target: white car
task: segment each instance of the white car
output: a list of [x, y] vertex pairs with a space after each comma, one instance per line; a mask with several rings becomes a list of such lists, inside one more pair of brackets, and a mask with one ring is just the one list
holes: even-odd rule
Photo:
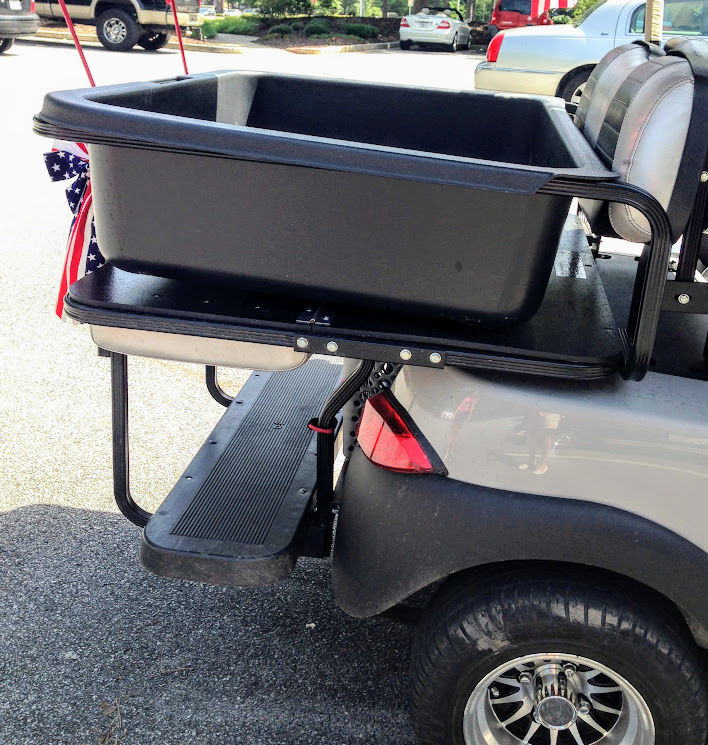
[[[598, 61], [612, 48], [644, 38], [645, 0], [602, 0], [591, 8], [575, 24], [527, 27], [501, 32], [490, 43], [487, 53], [487, 62], [479, 64], [475, 71], [475, 89], [480, 90], [556, 95], [573, 102], [577, 101], [592, 70]], [[708, 39], [708, 0], [665, 0], [664, 31], [667, 38], [679, 36]]]
[[410, 49], [413, 44], [437, 46], [443, 45], [449, 51], [454, 52], [460, 48], [469, 49], [471, 44], [471, 29], [458, 10], [448, 8], [431, 6], [423, 9], [415, 14], [406, 16], [401, 19], [399, 32], [401, 49], [405, 50]]

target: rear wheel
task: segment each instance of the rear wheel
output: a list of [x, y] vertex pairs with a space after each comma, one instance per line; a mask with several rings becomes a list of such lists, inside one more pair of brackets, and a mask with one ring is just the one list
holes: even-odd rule
[[169, 41], [172, 36], [168, 33], [156, 33], [146, 32], [139, 37], [137, 44], [147, 51], [155, 51], [164, 47]]
[[5, 38], [0, 40], [0, 54], [10, 49], [14, 42], [14, 38]]
[[458, 34], [456, 33], [453, 38], [452, 42], [450, 43], [448, 47], [448, 51], [453, 53], [457, 51], [458, 43]]
[[640, 602], [630, 593], [600, 588], [603, 582], [569, 580], [561, 573], [544, 578], [501, 573], [475, 586], [461, 578], [446, 584], [429, 610], [414, 647], [411, 668], [412, 697], [414, 721], [421, 745], [678, 745], [707, 742], [708, 724], [705, 682], [694, 644], [679, 622], [665, 609]]
[[471, 31], [468, 35], [465, 47], [466, 50], [470, 50], [472, 46], [472, 42]]
[[591, 74], [591, 69], [574, 73], [563, 85], [557, 94], [568, 102], [576, 104], [580, 101], [584, 88]]
[[96, 23], [96, 30], [99, 41], [105, 48], [116, 51], [128, 51], [134, 47], [141, 35], [141, 30], [136, 20], [123, 10], [112, 8], [101, 14]]

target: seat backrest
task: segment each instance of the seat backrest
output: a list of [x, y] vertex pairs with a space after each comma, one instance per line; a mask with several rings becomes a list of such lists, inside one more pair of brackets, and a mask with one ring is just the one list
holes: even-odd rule
[[[699, 111], [694, 105], [695, 82], [693, 69], [687, 58], [698, 56], [708, 61], [708, 42], [692, 41], [693, 48], [689, 52], [676, 43], [667, 55], [650, 53], [644, 62], [628, 70], [606, 107], [604, 98], [599, 104], [605, 111], [595, 142], [589, 141], [605, 164], [619, 175], [621, 181], [637, 186], [651, 193], [667, 211], [674, 241], [678, 238], [685, 228], [708, 145], [708, 110], [703, 99], [698, 105], [704, 111]], [[598, 235], [617, 235], [632, 242], [645, 243], [652, 237], [647, 220], [635, 209], [622, 204], [607, 204], [581, 200], [581, 207], [586, 214], [593, 229]], [[610, 71], [607, 88], [615, 87], [618, 68], [613, 69], [614, 56], [598, 74], [594, 90], [605, 91], [603, 75]]]
[[595, 147], [602, 123], [610, 105], [620, 86], [632, 70], [645, 62], [651, 57], [664, 56], [665, 52], [660, 47], [644, 43], [630, 43], [613, 49], [603, 57], [593, 70], [585, 86], [575, 114], [575, 122], [591, 146]]

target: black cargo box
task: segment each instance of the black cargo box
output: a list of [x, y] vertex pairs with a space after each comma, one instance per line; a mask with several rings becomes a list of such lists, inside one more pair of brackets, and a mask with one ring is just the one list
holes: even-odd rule
[[101, 251], [119, 269], [181, 279], [192, 277], [233, 287], [290, 296], [314, 303], [333, 301], [492, 325], [512, 324], [532, 317], [543, 298], [571, 197], [535, 193], [556, 176], [586, 181], [612, 178], [575, 127], [559, 99], [450, 91], [251, 72], [222, 72], [179, 77], [175, 79], [49, 94], [36, 121], [37, 132], [88, 142], [97, 234]]

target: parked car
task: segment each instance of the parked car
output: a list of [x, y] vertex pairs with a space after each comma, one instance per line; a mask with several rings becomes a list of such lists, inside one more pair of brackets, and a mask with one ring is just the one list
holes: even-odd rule
[[199, 15], [202, 16], [212, 16], [216, 15], [214, 8], [210, 6], [202, 6], [199, 11]]
[[432, 7], [422, 9], [416, 14], [406, 16], [401, 19], [399, 32], [401, 49], [405, 50], [410, 49], [413, 44], [424, 46], [445, 46], [449, 51], [454, 52], [461, 47], [469, 49], [471, 44], [471, 29], [457, 9]]
[[229, 9], [224, 11], [224, 16], [226, 17], [231, 16], [235, 16], [237, 17], [243, 15], [242, 11], [238, 9]]
[[[475, 69], [475, 89], [480, 90], [557, 95], [568, 101], [577, 101], [594, 66], [610, 49], [644, 37], [645, 2], [641, 0], [601, 0], [573, 24], [529, 27], [500, 32], [490, 43], [487, 53], [487, 60]], [[664, 29], [669, 35], [708, 39], [708, 0], [665, 0]]]
[[13, 45], [15, 37], [34, 34], [38, 30], [40, 23], [39, 18], [34, 11], [34, 0], [0, 0], [0, 54], [6, 51]]
[[490, 40], [501, 30], [527, 26], [542, 25], [552, 25], [553, 22], [548, 11], [533, 15], [533, 7], [539, 7], [530, 0], [496, 0], [490, 18], [488, 26], [488, 33]]

